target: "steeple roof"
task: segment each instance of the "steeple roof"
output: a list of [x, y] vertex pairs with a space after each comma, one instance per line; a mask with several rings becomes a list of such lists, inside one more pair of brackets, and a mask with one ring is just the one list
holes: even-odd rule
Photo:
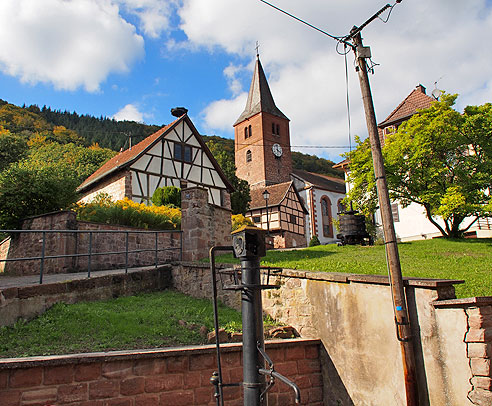
[[234, 124], [234, 126], [260, 112], [265, 112], [281, 118], [289, 120], [276, 106], [260, 61], [258, 56], [256, 63], [255, 68], [251, 84], [245, 109]]

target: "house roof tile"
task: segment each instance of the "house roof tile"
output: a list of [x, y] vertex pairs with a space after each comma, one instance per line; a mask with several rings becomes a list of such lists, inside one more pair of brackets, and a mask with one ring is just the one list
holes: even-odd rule
[[304, 182], [309, 183], [319, 188], [339, 193], [345, 193], [345, 180], [325, 175], [319, 174], [314, 173], [302, 170], [294, 170], [293, 175], [303, 180]]

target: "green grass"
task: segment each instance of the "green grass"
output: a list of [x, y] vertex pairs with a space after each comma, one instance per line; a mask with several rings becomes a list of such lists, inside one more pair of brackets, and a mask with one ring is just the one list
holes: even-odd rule
[[[465, 284], [455, 285], [457, 297], [492, 296], [492, 239], [472, 239], [460, 240], [435, 239], [430, 240], [399, 243], [399, 251], [403, 276], [445, 279], [454, 279], [465, 280]], [[370, 247], [354, 246], [339, 247], [333, 244], [292, 251], [268, 251], [267, 256], [262, 259], [262, 265], [322, 272], [332, 272], [387, 275], [384, 246], [380, 245]], [[217, 262], [238, 262], [230, 255], [225, 255], [218, 258]]]
[[[42, 315], [30, 322], [19, 321], [14, 327], [0, 327], [0, 357], [15, 357], [128, 349], [165, 347], [183, 345], [202, 344], [207, 341], [200, 335], [199, 328], [204, 325], [209, 331], [213, 330], [213, 312], [211, 300], [195, 299], [174, 291], [165, 291], [97, 302], [71, 304], [57, 304]], [[241, 331], [241, 314], [220, 304], [219, 311], [219, 320], [222, 327], [229, 331]]]

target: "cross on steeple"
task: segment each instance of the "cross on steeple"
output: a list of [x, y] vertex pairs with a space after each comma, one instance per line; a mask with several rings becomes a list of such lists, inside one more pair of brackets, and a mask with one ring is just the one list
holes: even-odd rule
[[256, 41], [256, 45], [255, 50], [256, 48], [256, 55], [258, 59], [259, 56], [259, 43], [260, 42]]

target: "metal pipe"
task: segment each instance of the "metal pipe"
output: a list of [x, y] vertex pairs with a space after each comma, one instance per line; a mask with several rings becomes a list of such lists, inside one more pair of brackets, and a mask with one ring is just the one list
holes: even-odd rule
[[260, 367], [259, 372], [261, 375], [270, 376], [274, 378], [278, 379], [283, 382], [289, 386], [294, 390], [295, 394], [295, 402], [296, 404], [300, 404], [301, 400], [300, 391], [299, 387], [293, 382], [281, 374], [273, 370], [268, 370]]
[[40, 266], [40, 282], [38, 283], [42, 284], [43, 282], [44, 263], [45, 259], [45, 254], [46, 238], [46, 234], [47, 233], [43, 232], [42, 237], [42, 248]]

